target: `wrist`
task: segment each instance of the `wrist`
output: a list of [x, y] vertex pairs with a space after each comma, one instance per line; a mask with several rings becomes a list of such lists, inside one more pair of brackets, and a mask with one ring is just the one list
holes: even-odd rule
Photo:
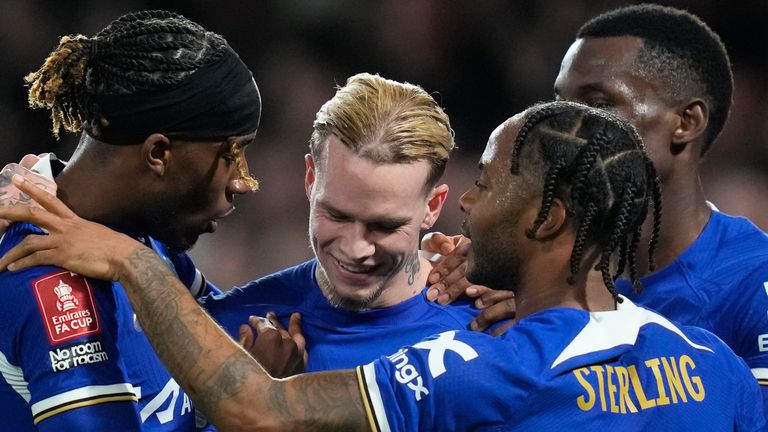
[[111, 257], [111, 266], [114, 270], [113, 280], [120, 282], [123, 286], [132, 285], [140, 282], [148, 272], [153, 272], [167, 270], [165, 264], [155, 252], [150, 248], [143, 244], [131, 239], [131, 242], [120, 246]]

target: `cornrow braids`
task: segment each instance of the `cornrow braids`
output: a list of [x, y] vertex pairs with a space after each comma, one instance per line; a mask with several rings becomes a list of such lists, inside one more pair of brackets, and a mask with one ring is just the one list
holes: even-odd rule
[[551, 207], [552, 199], [554, 196], [554, 191], [558, 177], [563, 169], [567, 166], [565, 162], [562, 161], [550, 168], [546, 175], [544, 183], [544, 198], [539, 212], [533, 226], [525, 231], [528, 238], [533, 238], [538, 230], [546, 219]]
[[[572, 102], [551, 102], [532, 106], [528, 111], [514, 143], [510, 168], [513, 173], [518, 173], [524, 165], [527, 173], [543, 181], [542, 202], [538, 216], [527, 234], [532, 237], [549, 215], [553, 198], [559, 198], [563, 201], [576, 234], [570, 260], [570, 275], [566, 282], [573, 284], [581, 268], [585, 250], [593, 246], [601, 253], [596, 269], [601, 272], [605, 286], [617, 302], [622, 302], [613, 282], [628, 269], [628, 276], [636, 289], [640, 289], [636, 260], [641, 234], [641, 226], [649, 210], [649, 205], [653, 207], [653, 232], [647, 249], [652, 262], [658, 236], [661, 213], [661, 189], [654, 167], [644, 150], [641, 139], [635, 129], [625, 121], [607, 112]], [[611, 273], [611, 262], [617, 262], [616, 273]], [[520, 164], [522, 159], [527, 160], [525, 165]]]
[[100, 128], [108, 124], [108, 117], [104, 116], [94, 98], [99, 95], [126, 95], [169, 87], [178, 83], [201, 67], [214, 61], [222, 55], [227, 46], [223, 37], [212, 32], [176, 13], [159, 10], [151, 10], [127, 14], [114, 21], [93, 37], [79, 35], [62, 37], [57, 48], [53, 50], [39, 70], [26, 76], [25, 80], [30, 86], [28, 98], [31, 107], [51, 109], [53, 135], [58, 137], [61, 129], [72, 132], [78, 132], [84, 129], [97, 139], [100, 134]]
[[[648, 187], [652, 192], [651, 196], [653, 200], [651, 204], [653, 209], [653, 222], [652, 233], [649, 244], [649, 270], [653, 272], [656, 268], [656, 266], [653, 253], [657, 247], [660, 235], [662, 206], [661, 195], [661, 180], [656, 176], [648, 179]], [[655, 169], [650, 159], [646, 161], [648, 171]], [[636, 288], [639, 292], [642, 287], [638, 288], [636, 285]]]

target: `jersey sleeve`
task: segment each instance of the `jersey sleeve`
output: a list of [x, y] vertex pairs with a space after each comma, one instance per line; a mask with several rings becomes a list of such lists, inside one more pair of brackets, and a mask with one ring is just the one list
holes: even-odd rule
[[716, 333], [745, 361], [761, 386], [768, 386], [768, 260], [744, 277], [738, 287], [731, 287], [732, 298], [727, 302], [723, 302], [724, 310], [720, 311], [717, 326]]
[[30, 269], [17, 273], [0, 272], [0, 284], [5, 302], [0, 302], [0, 319], [3, 325], [2, 345], [4, 379], [8, 380], [5, 372], [16, 371], [13, 388], [29, 405], [29, 412], [21, 414], [36, 425], [40, 431], [67, 430], [139, 430], [141, 424], [137, 411], [137, 396], [124, 371], [123, 362], [116, 346], [115, 302], [109, 284], [91, 280], [59, 268], [46, 267]]
[[768, 387], [756, 386], [750, 374], [746, 371], [746, 365], [740, 360], [742, 369], [733, 374], [734, 377], [742, 377], [737, 381], [741, 383], [742, 390], [737, 393], [740, 398], [740, 405], [737, 409], [738, 417], [734, 430], [738, 431], [747, 432], [763, 431], [768, 430], [768, 413], [765, 409], [768, 392]]
[[221, 294], [222, 291], [212, 283], [206, 279], [202, 272], [197, 268], [189, 255], [185, 253], [171, 253], [163, 246], [161, 250], [158, 246], [159, 242], [153, 243], [161, 256], [165, 254], [163, 258], [169, 262], [172, 269], [183, 284], [188, 287], [191, 294], [198, 300], [210, 294]]
[[495, 399], [513, 397], [513, 389], [505, 388], [503, 396], [494, 385], [493, 373], [498, 370], [499, 359], [491, 344], [493, 340], [489, 335], [462, 331], [448, 331], [431, 337], [388, 356], [356, 369], [362, 396], [372, 431], [452, 430], [473, 430], [480, 424], [504, 424], [504, 420], [493, 408], [502, 405]]

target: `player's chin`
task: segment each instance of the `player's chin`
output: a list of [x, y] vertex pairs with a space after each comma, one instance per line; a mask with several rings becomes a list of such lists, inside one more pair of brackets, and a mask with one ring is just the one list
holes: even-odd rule
[[485, 285], [484, 282], [486, 278], [482, 270], [476, 264], [474, 258], [470, 252], [467, 261], [467, 266], [465, 276], [468, 281], [473, 284], [480, 285]]
[[201, 234], [193, 232], [189, 232], [182, 235], [175, 236], [163, 242], [168, 246], [168, 248], [172, 251], [176, 253], [180, 253], [188, 251], [192, 249], [197, 242]]

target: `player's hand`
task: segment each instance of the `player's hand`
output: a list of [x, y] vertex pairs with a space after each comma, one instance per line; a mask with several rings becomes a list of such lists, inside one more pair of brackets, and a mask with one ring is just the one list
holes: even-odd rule
[[467, 295], [474, 298], [478, 290], [487, 288], [472, 284], [465, 278], [467, 255], [471, 246], [471, 241], [462, 235], [448, 236], [435, 231], [424, 236], [421, 243], [421, 249], [430, 254], [440, 254], [436, 260], [430, 260], [433, 264], [433, 268], [428, 276], [430, 287], [427, 292], [427, 299], [445, 305], [450, 303], [463, 295]]
[[20, 176], [16, 175], [11, 178], [14, 185], [22, 192], [30, 196], [40, 207], [29, 204], [0, 205], [0, 218], [31, 223], [46, 231], [49, 235], [30, 235], [0, 258], [0, 271], [7, 269], [12, 271], [16, 271], [39, 265], [52, 265], [61, 267], [88, 277], [105, 280], [119, 280], [123, 265], [136, 250], [145, 246], [129, 237], [114, 231], [102, 225], [87, 221], [79, 217], [54, 195], [40, 188]]
[[[14, 174], [19, 174], [55, 195], [57, 187], [55, 182], [31, 170], [38, 161], [47, 154], [36, 155], [30, 154], [26, 154], [18, 164], [7, 164], [0, 173], [0, 203], [4, 204], [22, 204], [29, 203], [29, 197], [21, 193], [11, 182], [11, 176]], [[0, 219], [0, 236], [9, 227], [12, 221], [5, 219]]]
[[288, 330], [282, 327], [274, 312], [269, 312], [266, 317], [250, 316], [248, 324], [241, 325], [238, 343], [249, 352], [270, 375], [276, 378], [283, 378], [305, 372], [308, 357], [305, 340], [301, 330], [301, 316], [298, 312], [291, 315]]
[[495, 290], [482, 286], [475, 286], [467, 291], [471, 291], [471, 297], [476, 298], [475, 302], [475, 306], [483, 311], [470, 323], [470, 328], [475, 331], [483, 331], [495, 324], [505, 320], [510, 320], [493, 329], [489, 334], [496, 336], [504, 333], [514, 322], [516, 307], [514, 295], [513, 291], [501, 290]]

